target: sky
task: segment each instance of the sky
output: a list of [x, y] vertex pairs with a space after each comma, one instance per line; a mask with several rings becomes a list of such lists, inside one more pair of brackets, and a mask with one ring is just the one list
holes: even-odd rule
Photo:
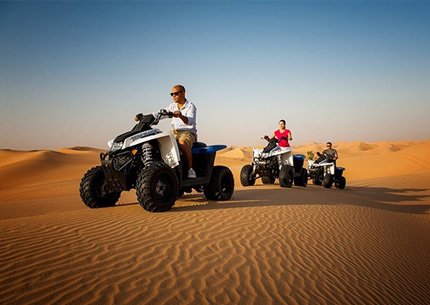
[[[196, 105], [199, 140], [208, 144], [225, 144], [229, 146], [264, 146], [263, 136], [273, 134], [280, 119], [285, 119], [293, 135], [292, 146], [314, 142], [424, 140], [430, 138], [430, 1], [424, 1], [121, 1], [52, 1], [10, 2], [0, 1], [0, 148], [19, 149], [51, 149], [76, 146], [107, 148], [106, 141], [134, 127], [134, 114], [155, 112], [171, 103], [170, 91], [173, 85], [182, 84], [187, 89], [187, 98]], [[168, 131], [171, 124], [166, 119], [158, 126]]]

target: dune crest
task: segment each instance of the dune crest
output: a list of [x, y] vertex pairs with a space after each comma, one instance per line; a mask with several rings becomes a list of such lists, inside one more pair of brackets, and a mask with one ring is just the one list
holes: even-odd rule
[[361, 151], [365, 151], [373, 149], [377, 147], [379, 145], [374, 145], [362, 142], [359, 144], [359, 148]]

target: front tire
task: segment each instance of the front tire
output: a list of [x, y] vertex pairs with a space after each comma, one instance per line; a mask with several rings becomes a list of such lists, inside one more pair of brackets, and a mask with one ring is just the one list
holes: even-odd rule
[[222, 166], [214, 166], [210, 180], [208, 185], [205, 186], [203, 191], [205, 196], [208, 200], [214, 200], [223, 201], [231, 199], [232, 195], [234, 191], [234, 178], [232, 173], [230, 169], [226, 167]]
[[110, 191], [107, 186], [106, 181], [103, 170], [101, 166], [96, 166], [89, 170], [84, 176], [81, 181], [80, 186], [80, 195], [82, 200], [87, 207], [92, 208], [97, 208], [114, 206], [118, 200], [122, 192], [114, 191]]
[[142, 172], [140, 173], [136, 182], [136, 192], [137, 198], [140, 204], [146, 211], [153, 212], [162, 212], [170, 210], [174, 204], [179, 193], [178, 186], [178, 180], [173, 170], [165, 163], [158, 161], [160, 162], [155, 162], [144, 168]]
[[252, 174], [253, 169], [252, 165], [248, 165], [250, 164], [243, 166], [242, 170], [241, 168], [240, 179], [242, 186], [253, 186], [255, 183], [255, 178]]
[[333, 178], [334, 178], [332, 174], [327, 174], [324, 176], [323, 185], [326, 188], [331, 188], [333, 183]]

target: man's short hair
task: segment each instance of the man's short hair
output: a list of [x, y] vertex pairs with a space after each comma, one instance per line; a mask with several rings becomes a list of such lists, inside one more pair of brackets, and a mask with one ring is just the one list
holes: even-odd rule
[[330, 142], [325, 143], [331, 145], [333, 144]]
[[175, 85], [174, 88], [178, 88], [182, 91], [185, 92], [186, 91], [184, 86], [180, 85]]

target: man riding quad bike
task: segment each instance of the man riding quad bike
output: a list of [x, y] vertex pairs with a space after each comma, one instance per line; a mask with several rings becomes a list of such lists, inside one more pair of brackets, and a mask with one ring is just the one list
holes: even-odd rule
[[256, 179], [261, 178], [264, 185], [265, 184], [273, 184], [277, 178], [281, 187], [291, 188], [293, 185], [306, 187], [308, 178], [307, 170], [303, 166], [305, 156], [300, 154], [295, 155], [294, 156], [290, 147], [279, 147], [277, 144], [279, 139], [265, 137], [269, 144], [263, 149], [253, 149], [253, 155], [252, 164], [243, 166], [240, 175], [241, 184], [244, 186], [251, 186], [255, 184]]
[[309, 159], [308, 164], [309, 179], [312, 179], [314, 185], [322, 185], [326, 188], [331, 188], [334, 182], [336, 188], [343, 189], [346, 187], [346, 178], [342, 175], [345, 168], [336, 166], [336, 162], [333, 157], [333, 156], [324, 152], [322, 153], [317, 152], [318, 159], [314, 161]]
[[178, 144], [172, 132], [164, 132], [150, 126], [157, 125], [160, 119], [164, 117], [172, 117], [172, 113], [162, 109], [155, 116], [151, 114], [138, 116], [139, 121], [132, 130], [120, 135], [107, 143], [110, 148], [108, 152], [100, 154], [101, 165], [92, 168], [83, 177], [80, 186], [80, 192], [81, 198], [85, 205], [91, 208], [114, 206], [118, 200], [122, 191], [127, 191], [134, 188], [140, 205], [146, 210], [152, 212], [158, 212], [170, 210], [179, 196], [194, 189], [199, 192], [203, 192], [207, 200], [229, 200], [232, 196], [234, 189], [234, 180], [231, 170], [224, 166], [214, 166], [216, 151], [224, 149], [226, 145], [215, 145], [209, 146], [200, 142], [195, 142], [192, 151], [193, 165], [197, 178], [187, 179], [188, 166], [182, 160]]

